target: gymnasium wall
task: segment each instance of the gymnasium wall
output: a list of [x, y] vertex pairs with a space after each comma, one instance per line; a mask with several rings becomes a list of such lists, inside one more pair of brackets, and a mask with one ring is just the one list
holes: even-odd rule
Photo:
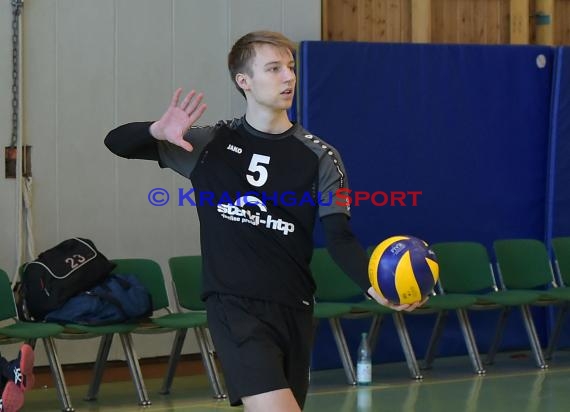
[[[526, 236], [543, 238], [549, 218], [554, 235], [570, 234], [566, 177], [570, 170], [570, 141], [568, 77], [568, 50], [561, 56], [559, 110], [556, 119], [558, 152], [549, 147], [551, 87], [556, 49], [533, 47], [430, 46], [361, 44], [356, 52], [352, 43], [336, 44], [307, 43], [301, 52], [301, 118], [305, 126], [340, 148], [347, 164], [351, 187], [358, 190], [422, 191], [416, 207], [375, 207], [369, 203], [353, 208], [355, 231], [366, 245], [394, 233], [414, 233], [430, 241], [468, 239], [489, 243], [494, 236]], [[176, 207], [156, 208], [147, 204], [146, 195], [153, 187], [190, 187], [187, 181], [150, 163], [115, 159], [101, 144], [107, 130], [123, 122], [153, 119], [162, 112], [176, 86], [204, 89], [209, 107], [203, 119], [204, 123], [241, 114], [245, 105], [226, 74], [225, 55], [236, 37], [248, 31], [265, 28], [282, 31], [295, 40], [317, 40], [320, 35], [320, 0], [240, 0], [239, 8], [230, 0], [26, 0], [24, 11], [24, 108], [26, 141], [33, 146], [35, 243], [38, 252], [65, 238], [78, 234], [88, 236], [110, 257], [139, 256], [156, 258], [167, 273], [166, 259], [171, 255], [199, 252], [198, 223], [195, 211]], [[0, 265], [12, 274], [15, 268], [16, 216], [15, 182], [0, 177]], [[10, 96], [11, 68], [10, 4], [0, 3], [0, 95]], [[314, 362], [317, 367], [339, 366], [335, 347], [326, 327], [320, 328]], [[388, 361], [404, 359], [389, 321], [382, 332], [375, 360]], [[91, 345], [57, 342], [63, 363], [91, 362], [96, 340]], [[138, 338], [135, 345], [141, 357], [168, 355], [171, 336]], [[409, 318], [410, 331], [419, 356], [431, 324], [428, 318]], [[504, 348], [528, 347], [516, 315], [506, 334]], [[448, 328], [443, 344], [446, 354], [465, 353], [458, 328]], [[3, 147], [9, 143], [10, 100], [0, 100], [0, 122], [3, 126]], [[369, 325], [365, 320], [345, 324], [354, 355], [358, 333]], [[494, 321], [492, 314], [476, 314], [475, 327]], [[555, 180], [548, 180], [551, 154], [556, 153]], [[483, 351], [491, 331], [477, 330]], [[538, 53], [547, 58], [544, 70], [535, 65]], [[191, 336], [184, 353], [198, 351]], [[119, 359], [122, 350], [114, 347], [110, 357]], [[543, 322], [539, 331], [544, 337], [548, 326]], [[547, 192], [547, 182], [553, 182], [551, 192]], [[548, 210], [545, 198], [552, 199]]]
[[[364, 246], [373, 245], [393, 234], [412, 234], [431, 242], [471, 240], [485, 244], [493, 260], [492, 241], [501, 238], [533, 238], [545, 240], [553, 224], [557, 234], [570, 235], [570, 222], [567, 215], [570, 191], [565, 183], [570, 172], [567, 142], [570, 138], [568, 123], [569, 97], [567, 76], [556, 60], [557, 49], [539, 46], [424, 45], [309, 41], [301, 45], [300, 118], [306, 128], [340, 150], [347, 168], [349, 184], [353, 190], [371, 193], [422, 192], [415, 199], [408, 194], [402, 203], [375, 205], [370, 199], [352, 207], [352, 226]], [[418, 356], [423, 356], [433, 322], [431, 318], [408, 316], [408, 322]], [[497, 313], [475, 313], [472, 318], [480, 349], [485, 352], [491, 340]], [[529, 343], [519, 318], [516, 313], [508, 325], [501, 349], [529, 348]], [[403, 360], [394, 330], [388, 328], [379, 340], [376, 360]], [[458, 327], [448, 327], [441, 346], [443, 355], [466, 353]], [[559, 112], [557, 117], [559, 150], [552, 147], [550, 101], [560, 94]], [[345, 325], [353, 353], [356, 348], [354, 338], [370, 323], [346, 321]], [[535, 315], [539, 333], [544, 340], [550, 326], [546, 310], [536, 310]], [[315, 364], [325, 366], [335, 361], [334, 347], [329, 353], [318, 352]], [[558, 160], [556, 173], [550, 173], [552, 149]], [[547, 192], [555, 175], [558, 183], [554, 192]], [[555, 220], [549, 205], [551, 198], [556, 199]], [[560, 77], [561, 89], [553, 87], [553, 79]], [[567, 57], [562, 55], [561, 65], [567, 64]], [[384, 196], [375, 199], [382, 204]]]
[[10, 2], [0, 2], [0, 96], [4, 97], [0, 101], [0, 123], [2, 131], [0, 135], [0, 152], [1, 156], [0, 173], [0, 265], [4, 265], [5, 270], [13, 270], [11, 265], [15, 265], [15, 255], [17, 250], [15, 234], [17, 226], [16, 191], [15, 180], [4, 179], [4, 148], [10, 144], [12, 124], [11, 117], [12, 54], [11, 50], [12, 38], [11, 11]]

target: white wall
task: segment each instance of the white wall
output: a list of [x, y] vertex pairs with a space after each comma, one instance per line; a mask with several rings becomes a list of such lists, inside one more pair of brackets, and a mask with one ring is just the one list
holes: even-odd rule
[[4, 148], [10, 144], [12, 128], [11, 114], [12, 58], [12, 45], [11, 9], [10, 2], [2, 1], [0, 5], [0, 96], [3, 96], [0, 100], [0, 169], [0, 267], [11, 275], [16, 263], [15, 255], [17, 250], [15, 233], [17, 225], [17, 215], [15, 195], [16, 191], [15, 179], [5, 179], [4, 164]]
[[[26, 141], [32, 145], [32, 170], [34, 178], [34, 215], [36, 250], [41, 251], [66, 238], [77, 235], [90, 238], [108, 258], [129, 257], [149, 257], [157, 260], [166, 273], [168, 256], [199, 253], [198, 222], [194, 208], [174, 206], [154, 207], [147, 202], [147, 194], [152, 188], [162, 187], [175, 194], [177, 188], [190, 188], [190, 182], [150, 162], [126, 160], [114, 157], [103, 145], [103, 139], [109, 130], [125, 122], [156, 119], [168, 104], [173, 90], [178, 87], [203, 89], [209, 108], [200, 122], [207, 123], [240, 115], [244, 107], [243, 100], [231, 84], [226, 65], [227, 52], [238, 37], [252, 30], [267, 29], [281, 31], [296, 41], [320, 39], [321, 0], [26, 0], [24, 8], [24, 108]], [[0, 266], [11, 272], [15, 269], [16, 212], [15, 183], [1, 176], [0, 183]], [[0, 96], [8, 96], [10, 88], [10, 62], [9, 1], [0, 2], [0, 53], [8, 58], [0, 57]], [[97, 341], [86, 351], [85, 344], [58, 342], [62, 363], [93, 361]], [[168, 354], [172, 336], [135, 338], [138, 353], [142, 357]], [[1, 138], [9, 142], [10, 102], [5, 98], [0, 101]], [[185, 352], [198, 352], [190, 333]], [[121, 350], [117, 344], [112, 351], [112, 357], [121, 357]]]

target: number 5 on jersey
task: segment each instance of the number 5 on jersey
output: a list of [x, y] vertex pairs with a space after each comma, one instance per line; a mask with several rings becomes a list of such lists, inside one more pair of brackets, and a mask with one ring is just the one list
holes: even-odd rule
[[270, 157], [268, 156], [257, 154], [253, 154], [248, 170], [253, 173], [248, 173], [246, 175], [248, 183], [254, 186], [259, 187], [263, 186], [267, 182], [268, 176], [268, 169], [263, 165], [268, 165], [270, 162]]

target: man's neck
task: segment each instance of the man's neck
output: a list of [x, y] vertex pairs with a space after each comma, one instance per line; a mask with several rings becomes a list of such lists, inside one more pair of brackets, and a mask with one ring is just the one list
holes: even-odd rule
[[277, 111], [266, 111], [252, 110], [248, 109], [245, 116], [247, 122], [255, 129], [262, 132], [272, 134], [279, 134], [284, 132], [291, 128], [292, 125], [285, 110]]

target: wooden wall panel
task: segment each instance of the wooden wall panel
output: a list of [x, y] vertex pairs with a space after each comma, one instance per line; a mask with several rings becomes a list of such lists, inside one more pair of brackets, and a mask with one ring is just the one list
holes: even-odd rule
[[459, 43], [474, 43], [473, 24], [474, 17], [473, 14], [473, 10], [474, 0], [456, 0], [455, 2], [457, 5], [457, 19], [458, 23], [457, 32], [457, 39]]
[[434, 16], [435, 20], [432, 31], [432, 43], [459, 43], [458, 32], [458, 18], [459, 10], [457, 1], [441, 0], [432, 0], [432, 15]]
[[498, 0], [499, 6], [499, 14], [500, 12], [499, 20], [500, 28], [499, 26], [500, 35], [500, 39], [499, 44], [505, 44], [510, 43], [510, 1]]
[[[414, 0], [322, 0], [323, 12], [323, 28], [322, 39], [329, 40], [373, 41], [386, 42], [412, 42], [412, 4]], [[467, 43], [490, 44], [511, 44], [511, 4], [522, 0], [430, 0], [431, 7], [429, 27], [431, 27], [429, 36], [421, 36], [418, 41], [426, 41], [426, 37], [433, 43]], [[570, 0], [554, 0], [554, 44], [570, 44]], [[535, 16], [537, 0], [525, 0], [528, 4], [528, 34], [514, 39], [514, 43], [537, 43]], [[516, 24], [527, 24], [526, 19]], [[425, 24], [420, 18], [418, 22]]]
[[[400, 42], [412, 42], [412, 0], [406, 0], [400, 2]], [[425, 1], [431, 1], [427, 0]]]
[[431, 0], [411, 0], [411, 6], [409, 23], [410, 22], [411, 41], [417, 43], [431, 43], [432, 8], [431, 5]]
[[358, 34], [360, 23], [358, 20], [358, 7], [359, 0], [342, 0], [342, 6], [343, 26], [346, 40], [358, 40]]
[[[534, 26], [536, 32], [535, 43], [546, 45], [554, 45], [554, 32], [555, 0], [535, 0], [535, 16], [534, 20], [535, 22]], [[546, 19], [550, 20], [548, 22], [542, 21]]]
[[488, 37], [494, 37], [494, 32], [497, 30], [491, 25], [489, 25], [489, 18], [492, 17], [491, 9], [496, 9], [493, 0], [488, 0], [483, 2], [478, 1], [473, 3], [471, 6], [472, 17], [471, 30], [471, 43], [488, 43]]
[[385, 0], [373, 0], [370, 9], [372, 13], [372, 18], [371, 20], [374, 24], [372, 32], [373, 37], [366, 40], [383, 41], [389, 41], [387, 38], [387, 32], [386, 27], [387, 21]]
[[554, 32], [554, 40], [555, 44], [560, 45], [570, 45], [570, 1], [566, 0], [557, 0], [555, 3]]
[[401, 9], [399, 0], [386, 0], [386, 19], [387, 23], [386, 28], [386, 35], [387, 41], [401, 41], [401, 21], [402, 17], [401, 14], [402, 10]]
[[411, 40], [411, 0], [322, 0], [323, 40], [366, 41], [399, 42], [406, 42]]
[[509, 0], [432, 0], [432, 15], [434, 20], [432, 26], [432, 42], [439, 43], [470, 43], [493, 44], [508, 42], [509, 25], [508, 27]]
[[376, 25], [374, 19], [373, 6], [374, 0], [363, 0], [357, 10], [358, 16], [357, 18], [359, 23], [359, 39], [366, 41], [371, 41], [374, 37], [374, 28]]
[[528, 44], [530, 40], [530, 13], [529, 0], [519, 0], [517, 1], [511, 1], [509, 10], [510, 14], [510, 20], [509, 24], [510, 28], [510, 44]]

